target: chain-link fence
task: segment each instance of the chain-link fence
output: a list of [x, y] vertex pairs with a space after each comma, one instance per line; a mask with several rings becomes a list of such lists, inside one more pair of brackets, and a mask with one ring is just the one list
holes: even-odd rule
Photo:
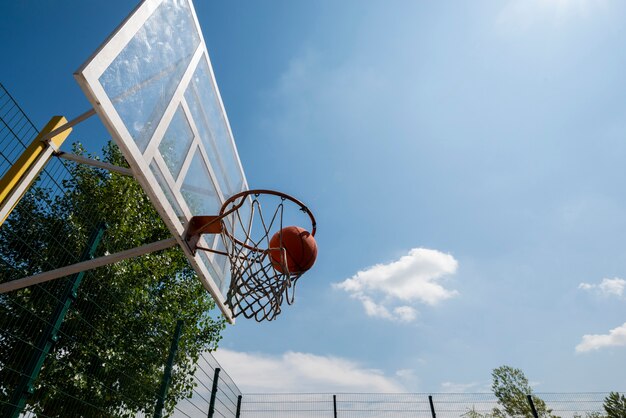
[[241, 403], [243, 398], [241, 392], [233, 380], [210, 353], [204, 353], [197, 364], [198, 369], [195, 375], [195, 379], [196, 389], [193, 396], [178, 403], [177, 410], [174, 415], [176, 417], [184, 416], [195, 417], [203, 417], [228, 418], [241, 416], [240, 413]]
[[[200, 284], [180, 248], [166, 250], [0, 295], [0, 416], [77, 417], [154, 416], [177, 414], [181, 416], [208, 416], [208, 406], [201, 405], [202, 412], [190, 415], [183, 410], [185, 399], [201, 397], [212, 379], [197, 378], [200, 373], [217, 364], [206, 351], [215, 349], [224, 321], [210, 312], [215, 305]], [[133, 178], [52, 158], [0, 229], [0, 284], [169, 237], [168, 231]], [[37, 129], [4, 87], [0, 83], [0, 176], [4, 175], [38, 134]], [[216, 416], [234, 416], [239, 393], [234, 384], [219, 386], [224, 393], [229, 387], [232, 393], [219, 395], [216, 400]], [[185, 324], [163, 393], [165, 373], [175, 328], [179, 319]], [[126, 162], [110, 147], [107, 156], [120, 166]], [[220, 379], [229, 380], [224, 372]]]
[[530, 399], [522, 397], [516, 406], [520, 412], [516, 414], [508, 413], [493, 394], [487, 393], [387, 394], [341, 393], [339, 394], [244, 394], [242, 403], [241, 418], [248, 418], [474, 418], [503, 418], [512, 416], [532, 418], [536, 412], [538, 417], [585, 418], [597, 418], [605, 416], [603, 404], [609, 393], [541, 393], [533, 395]]

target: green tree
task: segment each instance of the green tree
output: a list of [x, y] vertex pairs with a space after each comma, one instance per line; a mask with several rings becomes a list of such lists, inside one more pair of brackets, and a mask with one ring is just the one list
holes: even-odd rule
[[605, 414], [598, 412], [587, 412], [583, 414], [575, 414], [574, 418], [626, 418], [626, 396], [623, 395], [617, 392], [611, 392], [604, 398], [603, 407]]
[[491, 418], [492, 416], [491, 414], [485, 413], [484, 414], [477, 411], [474, 405], [470, 408], [467, 408], [465, 412], [459, 416], [463, 418]]
[[[62, 326], [60, 337], [49, 354], [28, 403], [35, 413], [50, 417], [129, 416], [152, 413], [176, 321], [181, 318], [185, 322], [165, 410], [170, 413], [178, 400], [191, 395], [196, 364], [201, 353], [216, 348], [225, 323], [222, 317], [213, 315], [214, 302], [202, 287], [180, 248], [173, 248], [94, 270], [84, 280]], [[169, 232], [135, 179], [70, 163], [70, 175], [63, 183], [64, 193], [44, 185], [32, 188], [0, 230], [0, 281], [6, 281], [69, 264], [74, 261], [67, 255], [80, 256], [97, 221], [104, 221], [108, 226], [97, 255], [120, 251], [169, 237]], [[0, 405], [7, 403], [32, 348], [30, 341], [44, 328], [51, 312], [56, 305], [59, 285], [51, 283], [0, 296]], [[118, 149], [110, 143], [104, 150], [104, 160], [117, 165], [126, 165]], [[83, 153], [79, 145], [75, 151]]]
[[626, 417], [626, 396], [623, 395], [617, 392], [612, 392], [604, 399], [603, 407], [606, 413], [607, 418], [622, 418]]
[[531, 394], [536, 411], [539, 417], [552, 418], [559, 418], [551, 414], [551, 410], [547, 408], [545, 402], [534, 395], [527, 379], [522, 370], [505, 365], [497, 368], [492, 371], [492, 390], [502, 408], [494, 408], [491, 414], [495, 417], [532, 418], [533, 416], [527, 396]]

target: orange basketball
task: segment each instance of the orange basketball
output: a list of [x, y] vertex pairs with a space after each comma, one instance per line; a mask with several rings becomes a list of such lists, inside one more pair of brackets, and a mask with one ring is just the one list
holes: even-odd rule
[[282, 246], [285, 250], [287, 268], [290, 274], [302, 273], [310, 269], [313, 265], [317, 256], [317, 245], [314, 238], [309, 232], [302, 228], [295, 226], [287, 226], [273, 235], [270, 241], [270, 246], [273, 250], [269, 251], [272, 259], [272, 266], [279, 272], [284, 273], [282, 261], [281, 239], [282, 234]]

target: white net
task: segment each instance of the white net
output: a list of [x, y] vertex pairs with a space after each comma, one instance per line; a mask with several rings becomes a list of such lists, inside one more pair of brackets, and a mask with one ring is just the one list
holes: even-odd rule
[[290, 271], [286, 249], [283, 243], [283, 228], [289, 225], [297, 224], [301, 225], [307, 221], [311, 223], [311, 237], [315, 234], [316, 226], [315, 219], [307, 207], [295, 199], [282, 193], [264, 190], [253, 190], [238, 194], [230, 198], [223, 206], [220, 215], [227, 215], [222, 219], [223, 225], [222, 235], [230, 263], [231, 281], [227, 297], [227, 303], [235, 317], [241, 315], [261, 321], [275, 319], [281, 312], [281, 307], [284, 301], [291, 305], [295, 298], [295, 284], [305, 271]]

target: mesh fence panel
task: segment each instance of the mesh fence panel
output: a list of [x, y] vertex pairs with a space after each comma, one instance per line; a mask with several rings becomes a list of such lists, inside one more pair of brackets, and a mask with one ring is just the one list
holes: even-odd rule
[[[17, 293], [4, 294], [0, 296], [0, 320], [2, 324], [0, 332], [2, 378], [0, 402], [5, 406], [1, 409], [7, 414], [13, 401], [15, 390], [28, 375], [24, 373], [42, 350], [44, 332], [52, 325], [50, 321], [71, 278], [66, 278], [38, 285]], [[52, 201], [29, 191], [19, 205], [29, 205], [32, 211], [22, 210], [19, 220], [14, 216], [10, 217], [11, 227], [0, 229], [0, 240], [10, 243], [10, 250], [0, 253], [0, 264], [2, 268], [1, 282], [13, 280], [24, 276], [78, 261], [82, 249], [68, 248], [63, 241], [64, 232], [62, 223], [42, 230], [38, 228], [36, 214], [52, 212]], [[0, 86], [0, 175], [4, 175], [39, 132], [2, 85]], [[36, 184], [50, 191], [49, 198], [68, 192], [61, 184], [70, 176], [68, 168], [62, 161], [54, 159], [44, 168]], [[49, 393], [57, 393], [58, 399], [68, 406], [80, 401], [56, 386], [52, 386]], [[56, 244], [54, 250], [40, 245], [43, 239]], [[91, 408], [88, 402], [82, 402], [84, 407]], [[62, 328], [59, 337], [66, 336]], [[41, 410], [38, 416], [47, 416]], [[33, 266], [38, 266], [38, 270], [32, 270]], [[82, 408], [75, 406], [77, 411]]]
[[545, 402], [547, 407], [552, 410], [553, 414], [564, 418], [575, 417], [593, 417], [597, 414], [605, 415], [603, 407], [604, 401], [608, 394], [597, 392], [595, 393], [544, 393], [536, 395]]
[[242, 402], [241, 417], [257, 417], [262, 418], [267, 417], [296, 418], [294, 417], [311, 418], [333, 417], [333, 394], [245, 394]]
[[[130, 298], [123, 284], [113, 283], [120, 278], [106, 267], [85, 273], [80, 283], [75, 275], [0, 295], [0, 416], [77, 417], [153, 416], [176, 318], [166, 318], [169, 322], [149, 324], [142, 330], [136, 330], [134, 324], [152, 320], [160, 310], [160, 270], [153, 267], [160, 256], [167, 260], [184, 257], [178, 248], [118, 263], [117, 270], [135, 272], [153, 284], [134, 290], [137, 294]], [[76, 170], [90, 170], [94, 179], [119, 176], [52, 158], [0, 230], [0, 284], [81, 261], [90, 245], [91, 235], [101, 227], [103, 202], [89, 196], [80, 197], [80, 214], [65, 213], [57, 220], [54, 215], [63, 211], [62, 198], [76, 193]], [[0, 83], [0, 176], [5, 174], [39, 132]], [[176, 275], [173, 279], [178, 287], [192, 296], [201, 288], [194, 277]], [[134, 304], [128, 312], [135, 320], [126, 322], [127, 317], [113, 316], [112, 306], [119, 305], [120, 297]], [[169, 408], [182, 416], [206, 416], [208, 408], [204, 406], [190, 415], [170, 403]], [[118, 177], [122, 185], [119, 190], [139, 190], [133, 178]], [[139, 245], [130, 238], [128, 243], [122, 238], [116, 251]], [[118, 242], [104, 234], [103, 242], [106, 248], [113, 248]], [[196, 303], [201, 313], [205, 303], [183, 298], [182, 303]], [[146, 202], [136, 211], [153, 210]], [[70, 229], [67, 222], [79, 216]], [[163, 239], [158, 234], [147, 239]], [[33, 370], [41, 370], [35, 380]], [[199, 321], [196, 315], [190, 323]], [[181, 341], [182, 347], [190, 339]], [[167, 231], [163, 227], [154, 231]]]
[[215, 371], [219, 368], [218, 379], [214, 402], [214, 412], [213, 417], [220, 418], [233, 418], [237, 416], [237, 407], [242, 394], [238, 387], [233, 380], [210, 352], [206, 352], [201, 355], [197, 365], [197, 370], [195, 374], [194, 383], [193, 396], [178, 403], [174, 416], [179, 417], [187, 416], [194, 417], [207, 417], [209, 412], [214, 381]]
[[34, 139], [38, 132], [19, 106], [13, 99], [3, 86], [0, 84], [0, 153], [0, 173], [4, 174], [18, 158], [27, 145]]
[[497, 406], [497, 399], [491, 394], [482, 394], [478, 393], [470, 394], [459, 393], [457, 394], [442, 394], [432, 395], [433, 406], [438, 416], [443, 418], [452, 417], [459, 417], [465, 414], [471, 416], [472, 413], [484, 415], [492, 412], [493, 408]]
[[[297, 417], [310, 418], [350, 418], [354, 417], [375, 418], [409, 417], [422, 418], [481, 418], [509, 417], [492, 393], [439, 393], [430, 395], [426, 394], [366, 394], [340, 393], [338, 394], [244, 394], [241, 412], [241, 418], [293, 418]], [[535, 404], [542, 399], [553, 416], [565, 418], [592, 418], [605, 417], [603, 403], [608, 393], [540, 393], [533, 396]], [[530, 411], [523, 415], [517, 415], [516, 418], [533, 418]], [[431, 409], [429, 397], [431, 397], [434, 413]], [[502, 415], [493, 413], [496, 407]], [[540, 412], [539, 417], [548, 417]]]

